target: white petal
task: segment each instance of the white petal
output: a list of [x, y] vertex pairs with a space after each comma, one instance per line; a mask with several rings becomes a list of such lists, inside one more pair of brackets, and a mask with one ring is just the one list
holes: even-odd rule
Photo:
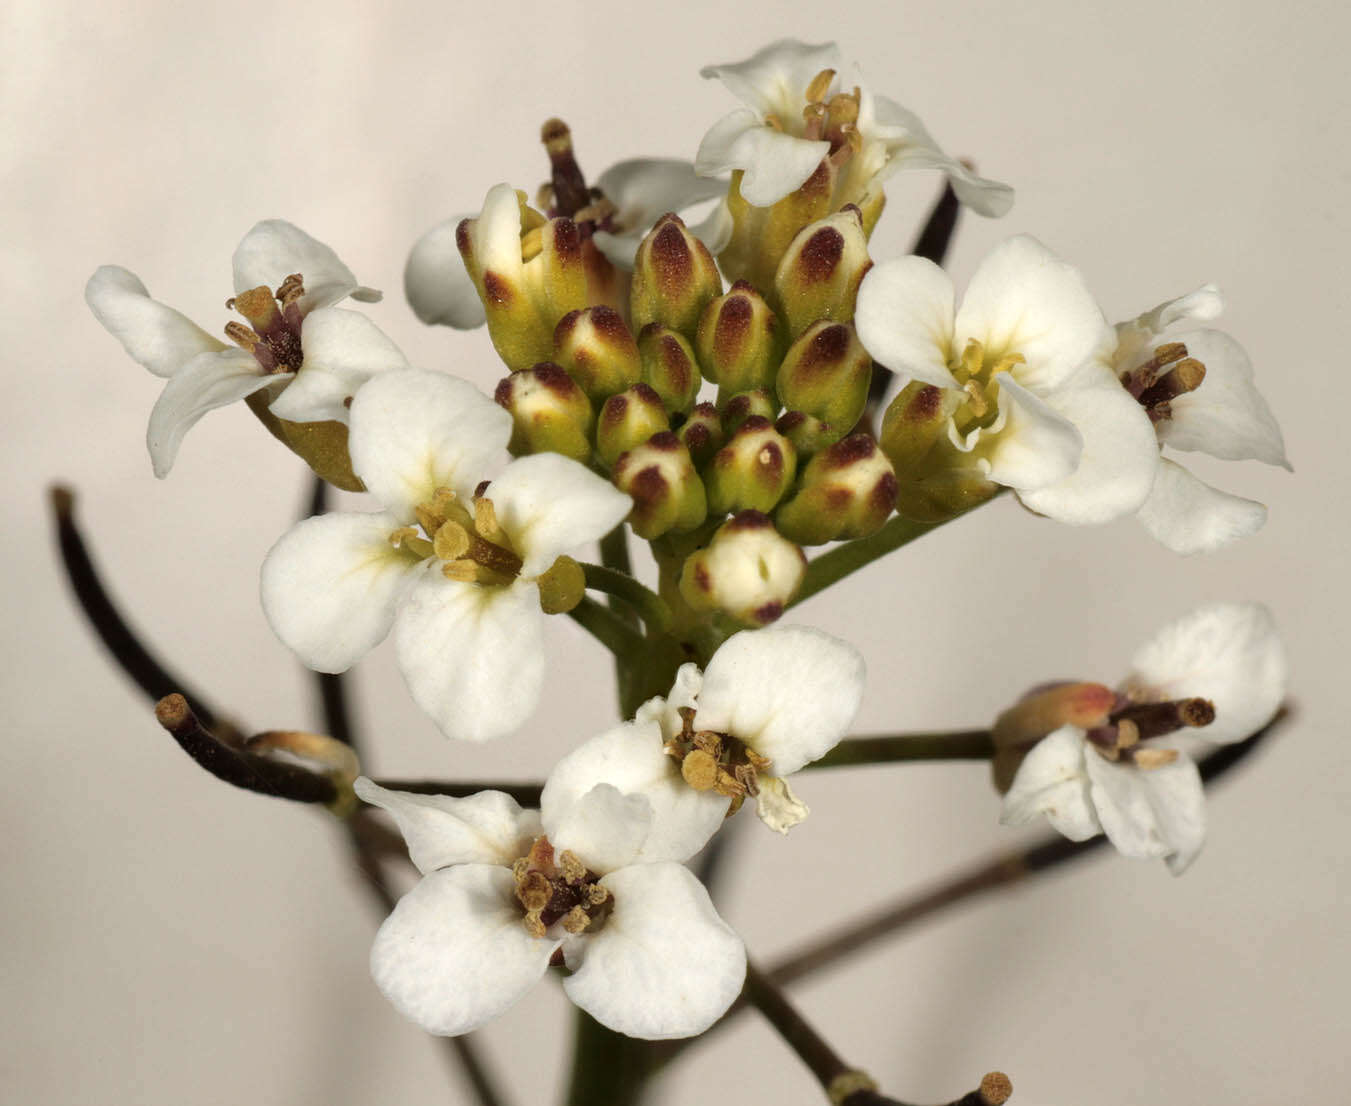
[[1156, 337], [1178, 323], [1197, 321], [1210, 321], [1220, 316], [1224, 308], [1223, 296], [1215, 284], [1207, 284], [1188, 294], [1162, 303], [1128, 323], [1120, 324], [1118, 329], [1125, 328], [1144, 332]]
[[569, 997], [598, 1021], [617, 1032], [644, 1039], [666, 1039], [693, 1036], [705, 1030], [724, 1013], [741, 990], [747, 965], [742, 941], [718, 915], [701, 883], [683, 866], [669, 862], [628, 867], [605, 876], [600, 882], [614, 895], [614, 909], [598, 932], [585, 941], [578, 970], [562, 983]]
[[1271, 719], [1285, 695], [1287, 672], [1285, 653], [1270, 612], [1258, 603], [1219, 603], [1202, 606], [1165, 627], [1134, 656], [1131, 673], [1122, 688], [1136, 700], [1153, 701], [1195, 697], [1210, 699], [1217, 710], [1213, 724], [1185, 732], [1208, 741], [1231, 742], [1244, 739]]
[[473, 215], [460, 215], [439, 223], [419, 238], [410, 252], [404, 271], [404, 286], [406, 298], [417, 317], [428, 325], [446, 325], [457, 329], [468, 330], [484, 325], [486, 318], [484, 308], [472, 280], [466, 270], [457, 243], [457, 228], [462, 221]]
[[419, 794], [382, 788], [366, 777], [357, 778], [354, 785], [355, 793], [366, 802], [381, 807], [393, 815], [406, 842], [411, 860], [423, 875], [441, 868], [470, 863], [499, 865], [510, 868], [515, 859], [526, 855], [541, 829], [538, 811], [523, 810], [513, 798], [501, 792], [486, 791], [463, 797]]
[[973, 276], [955, 320], [954, 352], [960, 353], [971, 338], [983, 343], [987, 358], [1020, 352], [1026, 361], [1014, 370], [1019, 381], [1034, 391], [1045, 392], [1067, 381], [1102, 342], [1109, 328], [1077, 269], [1060, 260], [1036, 239], [1022, 235], [1007, 239], [988, 254]]
[[875, 359], [896, 372], [940, 388], [957, 388], [957, 383], [947, 365], [953, 354], [952, 346], [955, 294], [951, 280], [941, 268], [925, 258], [908, 257], [877, 264], [867, 272], [859, 288], [854, 323], [862, 344]]
[[718, 649], [705, 671], [694, 727], [731, 734], [771, 761], [772, 774], [784, 777], [822, 756], [843, 737], [861, 705], [866, 673], [863, 658], [852, 646], [815, 629], [801, 626], [776, 627], [736, 633]]
[[544, 665], [543, 628], [537, 586], [521, 580], [510, 587], [492, 587], [446, 579], [433, 569], [411, 587], [398, 612], [394, 634], [398, 663], [413, 698], [449, 738], [484, 741], [510, 734], [533, 712], [541, 692]]
[[385, 638], [389, 631], [401, 592], [418, 565], [387, 540], [400, 521], [388, 514], [339, 512], [309, 518], [295, 525], [274, 544], [263, 562], [260, 577], [262, 609], [276, 635], [312, 670], [333, 673], [344, 671]]
[[810, 44], [786, 37], [766, 45], [749, 58], [739, 62], [710, 65], [700, 69], [700, 75], [706, 79], [717, 78], [738, 98], [761, 114], [786, 111], [797, 117], [805, 105], [805, 91], [814, 77], [824, 69], [842, 70], [845, 64], [836, 43]]
[[1055, 829], [1071, 840], [1087, 840], [1103, 830], [1090, 798], [1090, 785], [1085, 764], [1087, 758], [1103, 759], [1086, 748], [1084, 731], [1067, 724], [1039, 741], [1024, 758], [1003, 801], [1001, 823], [1008, 825], [1028, 824], [1043, 814]]
[[96, 318], [123, 346], [129, 355], [155, 375], [169, 377], [199, 354], [221, 351], [225, 346], [179, 312], [151, 298], [143, 283], [133, 273], [119, 266], [105, 265], [97, 269], [86, 284], [85, 298]]
[[1189, 355], [1206, 365], [1204, 381], [1196, 390], [1170, 401], [1171, 417], [1158, 423], [1158, 439], [1165, 444], [1181, 450], [1197, 450], [1225, 460], [1253, 459], [1289, 468], [1281, 432], [1272, 411], [1254, 384], [1252, 366], [1242, 347], [1224, 332], [1205, 330], [1176, 336], [1187, 348]]
[[1083, 451], [1083, 437], [1073, 423], [1044, 400], [1023, 386], [1008, 373], [999, 374], [999, 419], [980, 448], [986, 464], [985, 473], [991, 481], [1022, 491], [1034, 491], [1054, 485], [1070, 476], [1078, 467]]
[[565, 797], [556, 792], [546, 802], [542, 802], [541, 819], [545, 832], [556, 850], [573, 852], [590, 870], [603, 874], [617, 870], [635, 862], [652, 826], [654, 809], [644, 794], [624, 794], [610, 783], [596, 783], [577, 798]]
[[1085, 755], [1093, 802], [1107, 837], [1123, 855], [1133, 858], [1166, 857], [1173, 874], [1180, 874], [1200, 850], [1205, 834], [1204, 793], [1198, 770], [1191, 760], [1183, 755], [1169, 765], [1143, 770], [1127, 762], [1112, 763], [1093, 752]]
[[382, 505], [406, 521], [412, 518], [414, 507], [430, 500], [437, 488], [446, 487], [467, 500], [480, 482], [499, 466], [511, 431], [511, 416], [467, 381], [441, 373], [411, 369], [379, 375], [364, 384], [352, 403], [349, 446], [354, 470]]
[[302, 326], [303, 363], [294, 380], [270, 406], [269, 410], [278, 417], [297, 422], [333, 420], [348, 423], [349, 406], [359, 388], [376, 373], [410, 367], [401, 351], [373, 322], [360, 313], [340, 308], [329, 307], [315, 310], [306, 317]]
[[299, 228], [283, 220], [265, 220], [255, 225], [238, 245], [232, 258], [234, 289], [237, 294], [259, 286], [275, 289], [291, 274], [300, 274], [305, 290], [297, 302], [302, 314], [333, 304], [350, 295], [357, 299], [373, 302], [380, 298], [380, 292], [358, 286], [355, 276], [330, 247], [315, 239]]
[[1145, 412], [1103, 364], [1090, 361], [1070, 383], [1046, 396], [1047, 404], [1072, 423], [1082, 436], [1083, 446], [1076, 469], [1065, 478], [1043, 488], [1020, 492], [1020, 500], [1031, 509], [1056, 520], [1078, 525], [1103, 523], [1138, 510], [1148, 496], [1158, 467], [1158, 448], [1153, 425]]
[[799, 138], [759, 124], [749, 112], [740, 110], [723, 119], [706, 134], [696, 156], [696, 168], [702, 175], [712, 175], [734, 169], [745, 170], [740, 185], [741, 196], [752, 206], [767, 207], [795, 191], [814, 173], [830, 149], [828, 142]]
[[702, 687], [703, 675], [695, 663], [685, 663], [678, 669], [670, 692], [666, 698], [655, 697], [640, 706], [635, 716], [636, 722], [656, 721], [661, 727], [663, 737], [667, 739], [675, 738], [682, 730], [682, 721], [679, 709], [696, 707], [698, 695]]
[[377, 933], [370, 960], [372, 976], [382, 993], [402, 1014], [435, 1035], [454, 1036], [476, 1029], [512, 1007], [544, 974], [559, 940], [530, 937], [522, 923], [522, 911], [514, 898], [515, 880], [506, 867], [472, 864], [434, 872], [403, 897]]
[[548, 569], [559, 556], [605, 535], [624, 519], [633, 506], [629, 496], [577, 462], [554, 454], [542, 453], [515, 460], [491, 483], [485, 494], [493, 503], [498, 521], [524, 562], [521, 575], [531, 579]]
[[481, 272], [492, 271], [511, 277], [522, 269], [523, 263], [521, 248], [521, 201], [515, 189], [505, 182], [492, 187], [487, 193], [480, 214], [470, 223], [469, 234], [473, 247], [475, 262]]
[[810, 809], [794, 792], [785, 779], [761, 774], [758, 779], [758, 793], [756, 797], [756, 812], [761, 821], [774, 831], [786, 835], [789, 829], [803, 821], [810, 813]]
[[1137, 516], [1153, 537], [1170, 550], [1182, 554], [1212, 552], [1260, 530], [1267, 517], [1265, 505], [1215, 489], [1167, 458], [1161, 458], [1151, 492]]
[[726, 182], [708, 179], [696, 173], [693, 163], [677, 159], [634, 158], [619, 162], [605, 171], [595, 184], [616, 207], [614, 221], [621, 228], [645, 233], [660, 216], [669, 212], [679, 212], [695, 204], [722, 196], [726, 191]]
[[684, 861], [699, 851], [723, 823], [729, 802], [725, 796], [695, 790], [684, 782], [675, 760], [664, 752], [662, 727], [646, 705], [639, 712], [639, 721], [621, 724], [595, 736], [558, 762], [547, 779], [540, 808], [546, 812], [567, 808], [598, 783], [609, 783], [625, 794], [643, 795], [652, 807], [651, 829], [634, 858], [634, 862]]
[[185, 433], [209, 411], [225, 406], [265, 388], [281, 386], [292, 379], [291, 374], [263, 375], [257, 361], [244, 350], [229, 348], [215, 352], [201, 353], [179, 369], [167, 382], [151, 413], [147, 433], [147, 442], [155, 475], [162, 478], [169, 473]]

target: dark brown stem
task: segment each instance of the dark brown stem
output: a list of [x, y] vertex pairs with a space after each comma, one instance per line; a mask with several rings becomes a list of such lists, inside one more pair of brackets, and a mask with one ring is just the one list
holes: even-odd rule
[[805, 767], [815, 769], [908, 761], [963, 760], [989, 760], [994, 754], [993, 738], [987, 729], [948, 732], [864, 736], [843, 740], [820, 759]]
[[373, 780], [379, 787], [418, 794], [443, 795], [455, 797], [465, 797], [481, 791], [499, 791], [511, 796], [522, 807], [535, 809], [539, 807], [543, 784], [535, 782], [458, 782], [435, 780], [405, 780], [380, 778]]

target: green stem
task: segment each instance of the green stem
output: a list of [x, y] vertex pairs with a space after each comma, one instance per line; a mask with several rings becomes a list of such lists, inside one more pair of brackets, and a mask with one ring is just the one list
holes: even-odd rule
[[650, 634], [659, 634], [669, 631], [672, 623], [671, 610], [660, 597], [627, 573], [605, 566], [582, 563], [586, 588], [618, 598], [641, 616]]
[[568, 612], [571, 618], [585, 629], [613, 653], [622, 666], [622, 659], [633, 654], [642, 644], [642, 637], [615, 613], [591, 599], [585, 598], [577, 606]]
[[639, 1102], [644, 1085], [653, 1068], [649, 1043], [621, 1035], [601, 1025], [579, 1008], [574, 1016], [575, 1031], [572, 1068], [566, 1106], [630, 1106]]
[[964, 760], [989, 760], [995, 751], [991, 734], [987, 729], [949, 732], [864, 736], [842, 741], [822, 757], [804, 767], [814, 769], [909, 761]]

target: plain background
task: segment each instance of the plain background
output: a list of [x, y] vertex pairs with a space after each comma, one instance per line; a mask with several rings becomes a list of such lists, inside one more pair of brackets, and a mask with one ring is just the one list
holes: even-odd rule
[[[1003, 3], [685, 4], [195, 4], [10, 0], [3, 20], [5, 516], [4, 954], [0, 1084], [11, 1102], [270, 1104], [465, 1100], [432, 1044], [384, 1003], [365, 974], [373, 918], [325, 818], [211, 782], [160, 734], [146, 705], [97, 651], [57, 573], [44, 509], [48, 482], [71, 481], [101, 566], [149, 639], [221, 704], [259, 729], [311, 723], [309, 682], [266, 627], [256, 599], [256, 566], [302, 502], [305, 475], [241, 407], [211, 415], [191, 433], [170, 480], [152, 479], [142, 431], [159, 386], [96, 325], [81, 298], [94, 266], [117, 261], [209, 330], [224, 324], [231, 249], [257, 218], [286, 217], [335, 247], [362, 280], [388, 293], [370, 313], [415, 361], [491, 386], [502, 372], [483, 335], [422, 328], [401, 298], [401, 263], [416, 235], [505, 179], [532, 191], [546, 171], [536, 129], [550, 113], [565, 116], [591, 173], [626, 155], [692, 156], [702, 132], [734, 103], [698, 66], [742, 58], [772, 38], [837, 39], [881, 90], [918, 111], [943, 145], [1019, 191], [1006, 219], [965, 218], [950, 263], [960, 285], [989, 246], [1012, 232], [1031, 231], [1081, 268], [1112, 319], [1215, 280], [1228, 294], [1227, 328], [1248, 348], [1297, 470], [1198, 463], [1201, 475], [1272, 507], [1262, 534], [1201, 560], [1169, 555], [1130, 521], [1078, 531], [999, 503], [929, 538], [796, 612], [863, 649], [871, 670], [859, 731], [979, 726], [1029, 684], [1057, 676], [1114, 679], [1153, 628], [1207, 599], [1258, 598], [1272, 606], [1289, 648], [1297, 722], [1211, 800], [1208, 848], [1185, 878], [1112, 856], [949, 913], [794, 990], [804, 1010], [848, 1058], [907, 1101], [949, 1101], [994, 1067], [1012, 1074], [1018, 1104], [1332, 1101], [1345, 1087], [1348, 862], [1347, 601], [1347, 274], [1346, 7], [1330, 3]], [[720, 906], [755, 955], [772, 959], [824, 925], [1025, 838], [997, 825], [998, 803], [979, 764], [845, 771], [802, 778], [814, 815], [786, 841], [747, 825]], [[356, 675], [361, 721], [379, 744], [367, 768], [385, 775], [533, 776], [612, 718], [604, 655], [574, 625], [556, 619], [544, 704], [520, 737], [481, 747], [447, 744], [410, 703], [385, 648]], [[821, 1096], [803, 1068], [754, 1016], [687, 1056], [664, 1084], [667, 1102], [815, 1103]], [[546, 1102], [561, 1085], [569, 1004], [550, 981], [480, 1036], [517, 1102]], [[872, 255], [901, 252], [939, 184], [931, 173], [897, 178]]]

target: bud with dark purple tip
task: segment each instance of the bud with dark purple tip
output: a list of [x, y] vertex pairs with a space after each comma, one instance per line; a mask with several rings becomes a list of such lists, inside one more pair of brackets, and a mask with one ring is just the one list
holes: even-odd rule
[[576, 382], [558, 365], [545, 361], [531, 368], [514, 372], [499, 382], [495, 392], [496, 402], [512, 414], [513, 428], [509, 448], [516, 455], [546, 452], [555, 452], [582, 462], [590, 461], [592, 449], [590, 438], [595, 419], [590, 402]]
[[595, 306], [567, 313], [558, 323], [553, 335], [552, 346], [555, 359], [597, 404], [641, 379], [641, 361], [637, 343], [618, 312], [608, 306]]
[[706, 402], [696, 405], [686, 420], [677, 430], [678, 436], [688, 449], [696, 467], [702, 469], [725, 443], [725, 437], [722, 421], [716, 406], [712, 403]]
[[786, 323], [790, 337], [796, 337], [818, 320], [826, 319], [846, 323], [852, 321], [859, 284], [872, 265], [859, 209], [849, 204], [842, 210], [803, 228], [784, 253], [775, 276], [774, 289], [775, 305]]
[[705, 376], [728, 394], [770, 387], [785, 345], [779, 320], [761, 295], [745, 281], [736, 283], [728, 293], [711, 301], [701, 315], [696, 336], [695, 348]]
[[638, 346], [641, 358], [643, 380], [657, 393], [671, 413], [687, 413], [693, 408], [702, 380], [694, 352], [687, 339], [674, 330], [652, 322], [639, 333]]
[[851, 431], [864, 412], [872, 370], [872, 359], [850, 325], [821, 320], [811, 325], [790, 347], [779, 369], [776, 380], [777, 393], [786, 410], [809, 416], [825, 426], [816, 430], [816, 448], [838, 440]]
[[792, 484], [796, 473], [797, 454], [791, 442], [781, 435], [767, 419], [756, 416], [745, 421], [706, 467], [705, 480], [710, 508], [715, 514], [730, 511], [755, 510], [767, 513], [773, 510]]
[[630, 314], [635, 331], [655, 322], [666, 326], [693, 338], [704, 307], [722, 291], [721, 279], [714, 259], [702, 242], [689, 231], [678, 216], [668, 213], [658, 220], [638, 248], [630, 293]]
[[798, 491], [776, 511], [775, 524], [784, 536], [803, 546], [865, 537], [879, 529], [894, 510], [897, 496], [897, 483], [891, 464], [870, 435], [862, 433], [849, 436], [813, 457], [804, 470]]
[[606, 465], [613, 465], [620, 455], [639, 446], [656, 434], [670, 430], [669, 417], [660, 397], [649, 385], [640, 382], [606, 400], [597, 420], [596, 434], [597, 452]]
[[614, 485], [631, 497], [634, 505], [628, 519], [638, 537], [650, 540], [668, 532], [690, 530], [702, 523], [707, 515], [705, 488], [694, 468], [689, 453], [674, 433], [666, 430], [620, 456], [615, 463], [612, 475]]
[[737, 514], [719, 528], [708, 545], [689, 555], [682, 568], [679, 584], [681, 596], [697, 611], [720, 611], [745, 624], [761, 627], [779, 618], [801, 586], [807, 560], [799, 548], [779, 534], [768, 516], [750, 509]]

